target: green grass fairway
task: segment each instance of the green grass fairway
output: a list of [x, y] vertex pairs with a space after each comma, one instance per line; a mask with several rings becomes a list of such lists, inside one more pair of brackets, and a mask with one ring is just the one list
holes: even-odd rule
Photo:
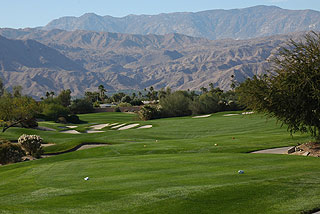
[[[45, 148], [47, 152], [63, 151], [82, 143], [109, 143], [113, 145], [73, 152], [39, 160], [8, 165], [0, 167], [0, 213], [146, 213], [182, 213], [247, 213], [299, 213], [320, 208], [320, 159], [312, 157], [247, 153], [254, 150], [293, 145], [311, 140], [308, 136], [297, 134], [291, 137], [285, 127], [281, 127], [274, 119], [267, 119], [259, 115], [236, 116], [224, 117], [229, 112], [214, 114], [208, 118], [196, 118], [188, 117], [164, 119], [149, 121], [138, 121], [134, 115], [121, 113], [103, 113], [80, 115], [80, 119], [87, 122], [79, 125], [79, 130], [87, 130], [92, 124], [111, 123], [119, 123], [147, 125], [154, 125], [149, 129], [113, 130], [107, 127], [103, 129], [104, 133], [71, 135], [54, 131], [45, 131], [10, 128], [2, 137], [15, 140], [23, 133], [40, 135], [45, 141], [56, 145]], [[63, 130], [65, 125], [45, 122], [40, 125]], [[245, 174], [239, 175], [237, 170], [244, 170]], [[90, 180], [83, 180], [88, 176]]]

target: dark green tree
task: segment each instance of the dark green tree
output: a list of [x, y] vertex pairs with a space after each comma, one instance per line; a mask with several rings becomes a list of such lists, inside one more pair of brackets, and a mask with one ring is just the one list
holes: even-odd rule
[[74, 100], [69, 108], [70, 108], [71, 113], [76, 114], [90, 113], [94, 111], [93, 104], [91, 100], [86, 98], [82, 98], [84, 99], [78, 99]]
[[129, 95], [125, 95], [125, 96], [121, 98], [121, 102], [124, 103], [130, 103], [132, 99], [131, 98]]
[[67, 107], [71, 104], [71, 90], [69, 89], [65, 90], [62, 90], [58, 96], [57, 98], [59, 102], [62, 106]]
[[4, 132], [9, 128], [15, 126], [19, 124], [22, 124], [34, 118], [35, 118], [35, 116], [41, 112], [41, 108], [39, 104], [35, 100], [30, 97], [23, 96], [19, 97], [16, 97], [4, 96], [0, 98], [0, 118], [2, 126], [3, 127], [2, 132]]
[[279, 51], [271, 61], [272, 67], [270, 74], [260, 77], [254, 77], [245, 81], [235, 90], [239, 93], [240, 102], [250, 108], [256, 111], [263, 112], [270, 116], [275, 117], [279, 120], [288, 125], [288, 129], [291, 133], [299, 131], [304, 132], [310, 132], [315, 137], [317, 141], [320, 141], [320, 86], [320, 34], [312, 32], [304, 36], [304, 40], [298, 42], [290, 40], [287, 45], [279, 50]]
[[123, 92], [118, 92], [120, 93], [113, 94], [111, 97], [112, 101], [115, 102], [120, 102], [123, 97], [126, 96]]
[[164, 116], [168, 117], [172, 117], [183, 116], [191, 115], [191, 110], [189, 109], [189, 105], [191, 100], [188, 96], [186, 92], [181, 91], [177, 91], [173, 93], [169, 95], [168, 95], [164, 98], [160, 99], [160, 105], [162, 108], [162, 109]]

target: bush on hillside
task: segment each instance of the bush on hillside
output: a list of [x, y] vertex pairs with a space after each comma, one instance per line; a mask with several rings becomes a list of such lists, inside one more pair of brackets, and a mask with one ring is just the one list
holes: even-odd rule
[[34, 157], [39, 158], [43, 152], [41, 145], [43, 141], [43, 140], [40, 136], [34, 135], [29, 135], [23, 134], [23, 135], [19, 137], [18, 142], [21, 146], [26, 152], [27, 155], [30, 155]]
[[9, 142], [0, 142], [0, 164], [4, 164], [20, 162], [22, 158], [25, 154], [24, 150], [23, 150], [19, 144], [13, 144]]

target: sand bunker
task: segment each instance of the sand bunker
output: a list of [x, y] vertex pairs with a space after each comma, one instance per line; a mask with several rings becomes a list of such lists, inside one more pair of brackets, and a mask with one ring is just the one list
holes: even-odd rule
[[262, 150], [251, 152], [252, 153], [268, 154], [288, 154], [288, 150], [292, 148], [292, 146], [290, 147], [284, 147], [269, 149]]
[[239, 114], [226, 114], [224, 115], [222, 116], [232, 116], [241, 115]]
[[47, 147], [55, 145], [56, 144], [52, 144], [48, 143], [49, 144], [41, 144], [42, 147]]
[[129, 129], [140, 125], [138, 124], [131, 124], [126, 126], [125, 126], [118, 129], [119, 130], [124, 130]]
[[60, 133], [74, 134], [81, 134], [81, 133], [75, 130], [68, 130], [66, 131], [61, 131]]
[[147, 125], [139, 127], [136, 129], [141, 129], [152, 128], [152, 125]]
[[101, 131], [93, 130], [89, 130], [85, 132], [88, 133], [102, 133], [106, 131]]
[[206, 118], [211, 116], [211, 114], [207, 115], [203, 115], [191, 117], [194, 118]]
[[108, 144], [90, 144], [92, 145], [89, 144], [87, 145], [83, 145], [79, 148], [76, 150], [82, 150], [92, 148], [99, 147], [108, 146]]
[[255, 112], [244, 112], [241, 114], [246, 115], [253, 114]]
[[79, 127], [77, 126], [67, 126], [65, 127], [73, 129]]
[[119, 124], [119, 125], [111, 127], [111, 129], [116, 129], [121, 127], [127, 124]]
[[98, 130], [102, 129], [110, 125], [108, 124], [97, 124], [99, 125], [94, 125], [89, 127], [97, 130]]
[[56, 131], [56, 129], [45, 127], [39, 126], [34, 128], [42, 131]]

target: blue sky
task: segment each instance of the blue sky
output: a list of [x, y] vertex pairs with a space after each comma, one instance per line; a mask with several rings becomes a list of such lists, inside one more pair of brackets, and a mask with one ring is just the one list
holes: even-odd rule
[[275, 5], [287, 9], [311, 9], [320, 11], [320, 0], [154, 0], [156, 1], [150, 0], [0, 0], [0, 27], [20, 28], [41, 26], [45, 25], [52, 20], [64, 16], [80, 16], [85, 13], [93, 12], [99, 15], [109, 15], [117, 17], [122, 17], [131, 14], [155, 14], [173, 12], [195, 12], [204, 10], [219, 9], [226, 9], [243, 8], [258, 5]]

